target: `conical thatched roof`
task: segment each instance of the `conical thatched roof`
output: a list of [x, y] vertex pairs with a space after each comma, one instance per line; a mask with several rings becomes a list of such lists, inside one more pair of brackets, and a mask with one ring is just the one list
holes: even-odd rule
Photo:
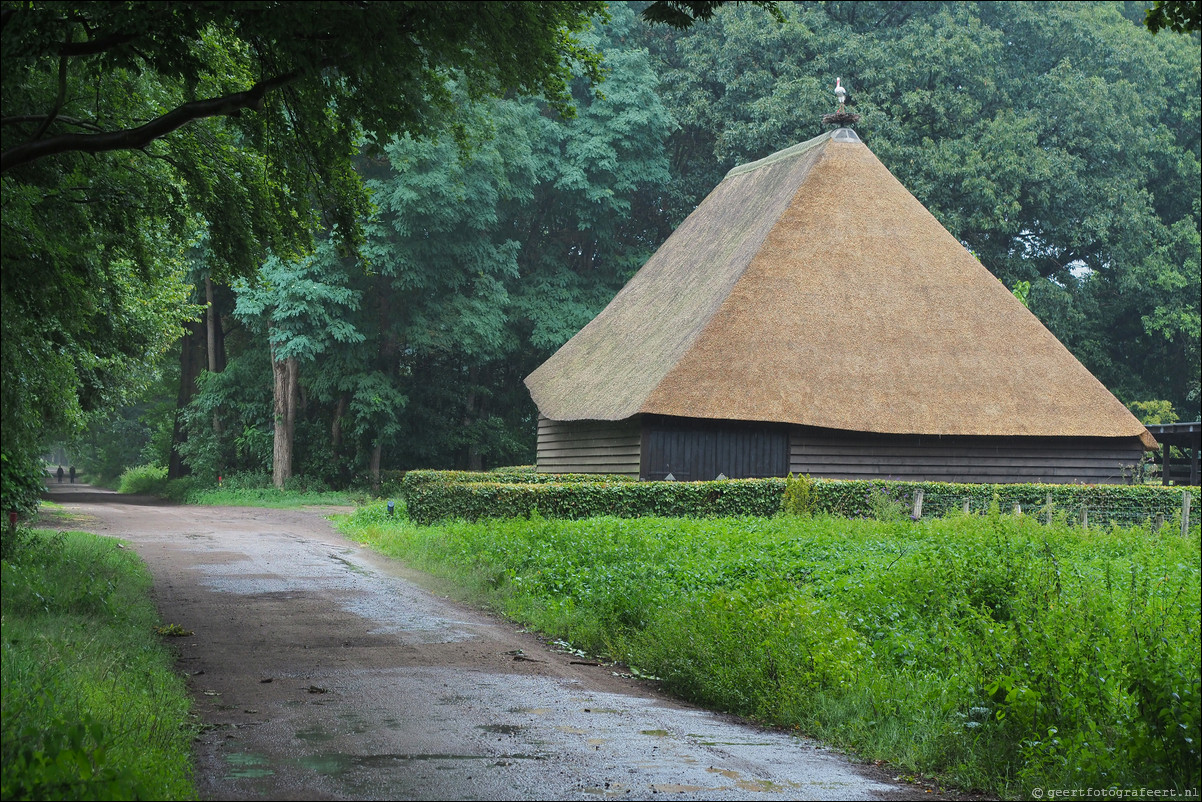
[[1141, 437], [1149, 448], [1155, 441], [1126, 408], [907, 191], [851, 131], [841, 129], [732, 170], [600, 314], [525, 380], [542, 415], [555, 420], [620, 420], [642, 413], [701, 418], [780, 422], [854, 431], [902, 434]]

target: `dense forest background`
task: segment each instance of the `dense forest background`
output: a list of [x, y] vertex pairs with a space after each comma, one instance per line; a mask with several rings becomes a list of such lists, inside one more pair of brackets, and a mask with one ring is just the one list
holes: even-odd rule
[[[521, 380], [600, 310], [730, 168], [818, 135], [841, 76], [863, 140], [905, 186], [1051, 329], [1108, 388], [1149, 422], [1199, 418], [1202, 91], [1198, 33], [1148, 32], [1141, 2], [831, 2], [723, 5], [707, 22], [680, 28], [649, 24], [640, 14], [649, 3], [611, 3], [608, 22], [591, 12], [578, 44], [603, 56], [604, 81], [597, 82], [588, 58], [576, 60], [561, 89], [483, 91], [468, 70], [439, 73], [437, 111], [374, 141], [367, 128], [345, 160], [371, 193], [350, 206], [292, 187], [290, 214], [320, 233], [311, 241], [260, 236], [259, 209], [279, 211], [253, 131], [210, 121], [131, 152], [80, 156], [4, 172], [4, 482], [15, 487], [50, 443], [66, 444], [71, 460], [95, 476], [112, 477], [131, 464], [154, 463], [205, 481], [242, 472], [337, 485], [370, 482], [384, 470], [423, 467], [479, 468], [533, 462], [537, 413]], [[115, 107], [164, 91], [168, 80], [146, 69], [122, 81], [94, 81], [89, 90]], [[61, 60], [26, 69], [21, 90], [63, 107]], [[215, 40], [209, 44], [238, 70], [235, 46]]]

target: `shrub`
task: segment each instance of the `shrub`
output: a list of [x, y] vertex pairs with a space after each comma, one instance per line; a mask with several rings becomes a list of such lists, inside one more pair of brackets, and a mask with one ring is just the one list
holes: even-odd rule
[[119, 478], [118, 492], [124, 494], [143, 494], [158, 495], [163, 493], [167, 486], [167, 468], [155, 465], [144, 465], [127, 468]]
[[0, 453], [0, 505], [4, 514], [14, 510], [23, 516], [30, 516], [36, 511], [44, 486], [45, 474], [40, 460], [27, 458], [23, 455], [4, 453]]
[[810, 516], [815, 512], [817, 498], [814, 489], [814, 482], [807, 473], [795, 478], [791, 472], [786, 480], [784, 494], [782, 501], [782, 510], [788, 514], [804, 516]]
[[621, 483], [638, 481], [634, 477], [610, 474], [558, 474], [538, 473], [523, 466], [513, 468], [500, 468], [484, 472], [429, 470], [413, 470], [405, 472], [400, 482], [400, 495], [406, 496], [420, 488], [431, 484], [454, 483], [546, 484], [609, 483]]
[[1079, 518], [1084, 507], [1091, 524], [1119, 523], [1125, 525], [1140, 524], [1160, 514], [1170, 521], [1180, 509], [1184, 488], [1155, 486], [1019, 484], [999, 485], [794, 478], [792, 492], [787, 479], [770, 478], [695, 482], [640, 482], [626, 476], [516, 473], [504, 474], [419, 470], [407, 472], [401, 486], [412, 520], [425, 524], [450, 518], [477, 520], [483, 518], [528, 517], [536, 510], [545, 517], [575, 519], [607, 515], [623, 517], [664, 516], [702, 517], [751, 515], [768, 517], [786, 508], [785, 504], [802, 505], [812, 513], [895, 521], [905, 518], [917, 490], [924, 491], [923, 517], [930, 518], [958, 512], [967, 501], [970, 511], [982, 513], [995, 503], [1008, 512], [1015, 505], [1046, 520], [1051, 516]]
[[536, 512], [547, 518], [576, 519], [608, 515], [627, 517], [662, 516], [666, 517], [755, 515], [772, 516], [780, 510], [784, 480], [778, 479], [701, 482], [639, 482], [623, 479], [589, 477], [588, 481], [574, 478], [565, 483], [522, 484], [481, 481], [429, 481], [409, 488], [405, 498], [411, 520], [420, 523], [429, 523], [449, 518], [467, 519], [529, 517]]

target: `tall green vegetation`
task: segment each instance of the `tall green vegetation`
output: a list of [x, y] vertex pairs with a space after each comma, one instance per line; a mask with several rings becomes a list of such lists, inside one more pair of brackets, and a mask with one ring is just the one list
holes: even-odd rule
[[15, 536], [5, 533], [0, 579], [3, 612], [2, 685], [2, 794], [3, 799], [74, 800], [173, 799], [196, 798], [191, 776], [191, 727], [188, 697], [180, 676], [172, 670], [172, 657], [155, 636], [156, 613], [149, 599], [150, 575], [132, 552], [118, 549], [116, 541], [82, 533], [20, 532]]
[[[233, 318], [252, 330], [235, 335], [240, 350], [225, 369], [239, 378], [207, 375], [184, 415], [187, 438], [179, 450], [200, 475], [269, 469], [261, 443], [293, 426], [296, 470], [317, 472], [329, 482], [378, 481], [382, 468], [424, 465], [477, 467], [531, 461], [534, 413], [521, 379], [595, 314], [650, 254], [662, 232], [656, 228], [659, 191], [669, 178], [664, 142], [672, 127], [644, 51], [620, 46], [620, 37], [639, 23], [630, 8], [617, 7], [604, 36], [591, 32], [581, 40], [604, 54], [609, 71], [601, 93], [578, 75], [572, 85], [572, 116], [562, 120], [540, 99], [487, 99], [474, 102], [455, 84], [449, 88], [462, 102], [455, 123], [459, 137], [398, 137], [384, 147], [381, 158], [365, 157], [358, 163], [377, 209], [365, 222], [361, 259], [348, 258], [326, 244], [302, 261], [269, 260], [254, 281], [236, 284]], [[264, 413], [274, 385], [267, 365], [281, 373], [286, 359], [296, 359], [286, 403], [273, 417]], [[291, 425], [281, 409], [295, 410]]]
[[605, 9], [600, 2], [471, 3], [463, 2], [369, 4], [349, 11], [342, 3], [306, 2], [271, 8], [261, 4], [86, 4], [3, 1], [0, 33], [3, 241], [1, 449], [4, 507], [30, 505], [38, 449], [46, 438], [77, 433], [89, 412], [112, 410], [148, 381], [148, 368], [194, 315], [182, 277], [187, 248], [205, 234], [212, 259], [210, 277], [249, 275], [271, 253], [290, 258], [310, 249], [314, 232], [332, 225], [346, 247], [358, 244], [368, 195], [352, 164], [363, 141], [385, 143], [394, 133], [439, 131], [455, 104], [446, 83], [452, 73], [472, 97], [512, 92], [541, 94], [553, 109], [567, 110], [571, 64], [598, 79], [598, 57], [580, 45], [576, 35]]
[[1198, 526], [1183, 538], [1175, 526], [1092, 529], [992, 512], [914, 523], [895, 513], [879, 521], [810, 516], [705, 520], [600, 518], [571, 522], [537, 518], [420, 526], [387, 516], [379, 504], [356, 513], [344, 525], [349, 535], [458, 583], [518, 620], [594, 654], [625, 662], [685, 698], [827, 739], [903, 770], [929, 773], [962, 787], [1029, 799], [1033, 788], [1192, 788], [1198, 785], [1202, 707], [1199, 623], [1202, 585]]

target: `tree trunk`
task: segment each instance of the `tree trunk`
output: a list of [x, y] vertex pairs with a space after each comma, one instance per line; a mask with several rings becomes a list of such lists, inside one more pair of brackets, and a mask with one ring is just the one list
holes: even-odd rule
[[333, 452], [337, 455], [340, 449], [342, 441], [342, 419], [345, 414], [350, 398], [350, 393], [343, 393], [339, 398], [334, 414], [331, 426], [331, 440]]
[[[470, 388], [465, 401], [465, 410], [462, 420], [462, 426], [467, 430], [478, 417], [476, 408], [477, 404], [476, 386], [479, 380], [479, 367], [474, 365], [469, 368], [468, 378]], [[478, 442], [473, 442], [467, 445], [467, 469], [471, 471], [483, 471], [483, 461]]]
[[173, 428], [171, 452], [169, 456], [168, 479], [176, 479], [187, 475], [189, 471], [183, 463], [178, 450], [178, 445], [186, 439], [186, 434], [183, 428], [182, 411], [196, 392], [196, 379], [200, 371], [201, 361], [199, 353], [200, 341], [199, 322], [190, 322], [181, 341], [180, 368], [180, 382]]
[[298, 397], [298, 361], [294, 356], [283, 360], [273, 360], [274, 437], [273, 442], [273, 484], [281, 490], [292, 474], [293, 438]]
[[373, 492], [378, 494], [381, 484], [381, 477], [380, 470], [382, 451], [382, 442], [377, 442], [372, 451], [370, 459], [369, 468], [372, 479]]
[[[211, 277], [205, 276], [205, 289], [207, 305], [206, 312], [206, 334], [207, 368], [210, 373], [220, 373], [224, 366], [224, 345], [223, 338], [220, 333], [220, 317], [215, 307], [214, 288]], [[214, 434], [220, 436], [222, 427], [219, 414], [215, 409], [212, 416], [212, 423]]]

